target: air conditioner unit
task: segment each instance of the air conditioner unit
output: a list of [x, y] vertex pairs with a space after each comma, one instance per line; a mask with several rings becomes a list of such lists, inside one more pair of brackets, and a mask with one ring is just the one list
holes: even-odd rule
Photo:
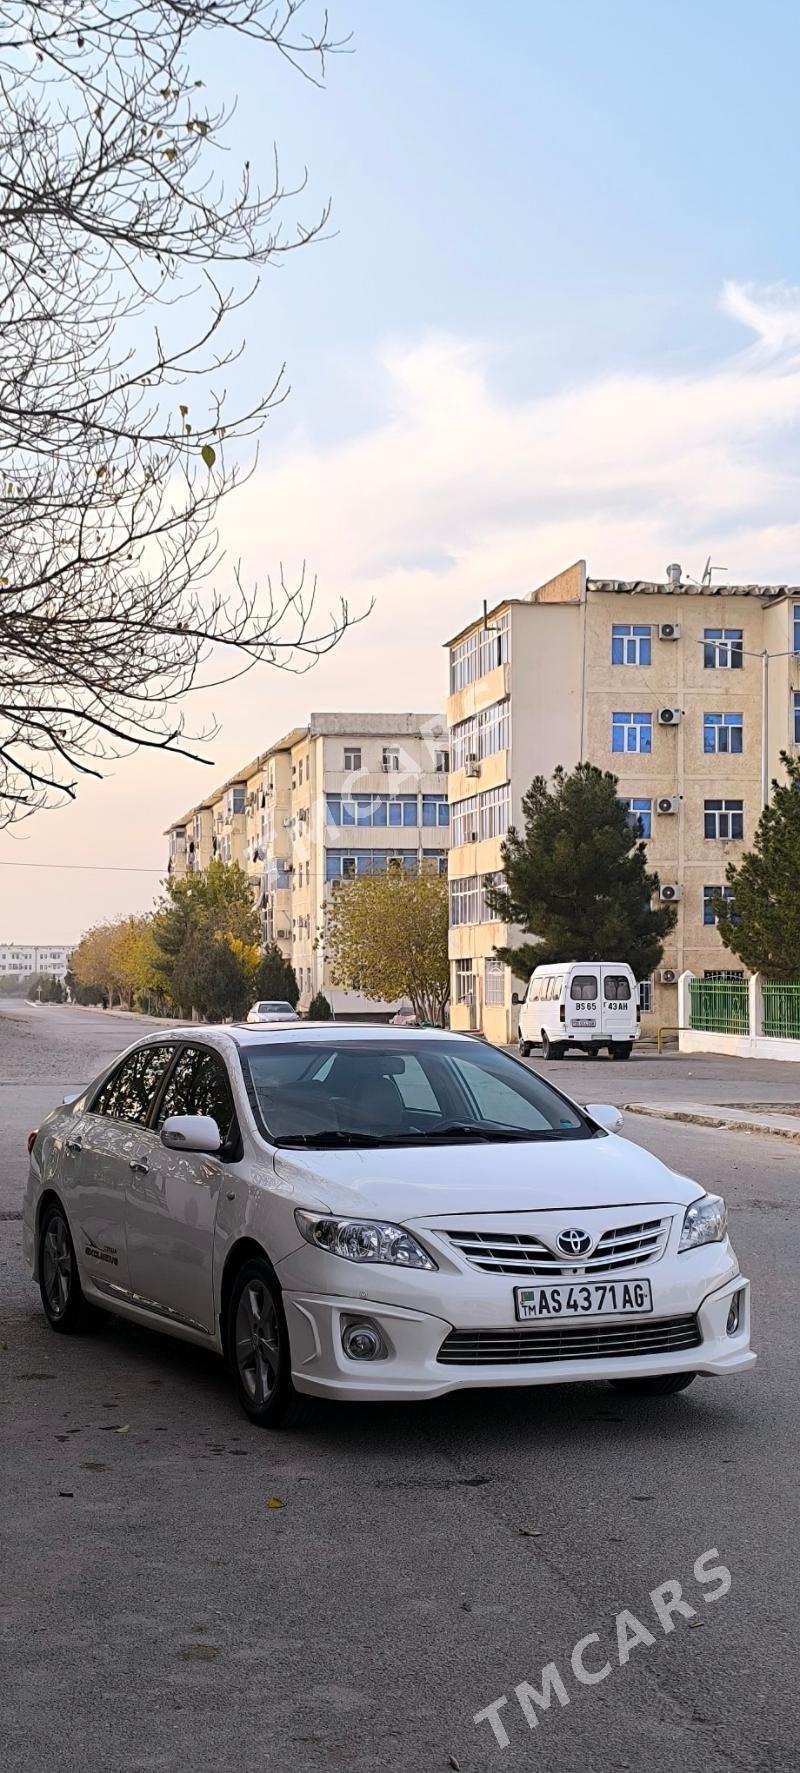
[[678, 974], [677, 970], [669, 968], [663, 968], [659, 974], [659, 979], [662, 984], [667, 985], [677, 985], [678, 981]]
[[480, 775], [480, 762], [476, 754], [468, 754], [465, 761], [465, 775], [476, 777]]
[[665, 726], [676, 726], [681, 720], [682, 711], [678, 708], [665, 707], [658, 710], [658, 723]]
[[665, 816], [678, 814], [679, 806], [679, 796], [663, 796], [656, 799], [656, 808], [657, 814]]
[[665, 641], [675, 641], [679, 639], [681, 634], [681, 628], [679, 623], [666, 622], [659, 624], [658, 629], [659, 639]]
[[479, 841], [478, 831], [474, 831], [470, 832], [467, 842], [476, 843]]
[[682, 887], [676, 883], [668, 883], [666, 884], [661, 884], [659, 890], [659, 897], [662, 901], [669, 902], [676, 902], [680, 900], [682, 896]]
[[285, 817], [283, 820], [283, 829], [288, 830], [292, 829], [293, 821], [292, 817]]

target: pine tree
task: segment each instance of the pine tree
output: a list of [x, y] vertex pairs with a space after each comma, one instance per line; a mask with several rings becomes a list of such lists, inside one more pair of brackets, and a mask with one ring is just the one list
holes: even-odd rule
[[332, 1009], [328, 998], [321, 992], [317, 992], [312, 998], [308, 1008], [308, 1019], [312, 1021], [327, 1021], [332, 1019]]
[[734, 895], [730, 900], [718, 899], [714, 904], [720, 936], [726, 948], [739, 957], [750, 971], [759, 972], [771, 979], [796, 979], [800, 977], [800, 801], [800, 759], [783, 752], [780, 759], [789, 780], [783, 783], [773, 780], [771, 801], [761, 814], [751, 851], [746, 854], [738, 867], [731, 863], [726, 870], [726, 880]]
[[570, 773], [560, 766], [554, 773], [552, 788], [543, 776], [536, 777], [523, 800], [524, 834], [511, 829], [503, 846], [504, 877], [487, 894], [491, 908], [502, 920], [519, 925], [534, 939], [516, 948], [496, 951], [521, 979], [539, 965], [569, 960], [608, 960], [629, 963], [637, 980], [650, 976], [662, 957], [664, 939], [675, 925], [677, 913], [672, 906], [651, 906], [659, 884], [657, 875], [649, 872], [640, 826], [632, 826], [627, 810], [618, 797], [617, 777], [583, 762]]
[[298, 1001], [300, 993], [295, 971], [291, 964], [282, 954], [275, 943], [266, 949], [256, 974], [254, 990], [255, 999], [259, 999], [289, 1002], [294, 1009]]

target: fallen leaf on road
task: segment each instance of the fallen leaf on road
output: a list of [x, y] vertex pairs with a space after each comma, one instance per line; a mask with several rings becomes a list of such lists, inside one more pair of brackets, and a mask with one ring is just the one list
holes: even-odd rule
[[279, 1509], [285, 1506], [285, 1502], [278, 1498], [273, 1496], [266, 1500], [266, 1507], [270, 1509]]
[[70, 1491], [63, 1490], [59, 1490], [59, 1496], [65, 1498], [74, 1498], [74, 1492]]
[[655, 1496], [652, 1494], [643, 1494], [639, 1495], [634, 1495], [630, 1498], [635, 1502], [644, 1502], [654, 1500]]
[[460, 1763], [456, 1757], [451, 1754], [448, 1758], [448, 1765], [455, 1770], [455, 1773], [460, 1773]]
[[525, 1527], [518, 1528], [518, 1532], [521, 1536], [538, 1537], [543, 1536], [543, 1530], [533, 1529]]
[[129, 1424], [126, 1424], [119, 1427], [115, 1430], [118, 1434], [123, 1435], [129, 1433]]
[[700, 1619], [695, 1619], [690, 1621], [689, 1622], [689, 1626], [694, 1629], [703, 1627], [706, 1622]]

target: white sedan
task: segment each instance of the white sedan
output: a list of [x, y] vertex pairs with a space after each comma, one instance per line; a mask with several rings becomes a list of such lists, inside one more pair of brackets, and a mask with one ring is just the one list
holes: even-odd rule
[[301, 1024], [267, 1032], [245, 1027], [175, 1029], [138, 1043], [80, 1095], [56, 1108], [29, 1139], [30, 1170], [23, 1217], [24, 1249], [53, 1330], [75, 1332], [111, 1311], [225, 1354], [246, 1413], [257, 1423], [274, 1428], [288, 1419], [299, 1394], [367, 1401], [427, 1398], [455, 1389], [606, 1380], [626, 1390], [662, 1394], [680, 1391], [697, 1375], [724, 1375], [749, 1369], [749, 1289], [727, 1236], [725, 1203], [615, 1133], [622, 1116], [610, 1106], [579, 1107], [521, 1062], [468, 1036], [431, 1031]]
[[249, 1011], [246, 1019], [248, 1024], [267, 1025], [277, 1023], [297, 1023], [300, 1019], [296, 1010], [288, 1001], [280, 1000], [261, 1000], [253, 1005]]

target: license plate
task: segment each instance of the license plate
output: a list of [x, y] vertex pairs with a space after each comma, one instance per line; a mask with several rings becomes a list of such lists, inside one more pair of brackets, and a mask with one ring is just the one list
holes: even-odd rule
[[516, 1315], [519, 1320], [547, 1320], [610, 1315], [632, 1315], [649, 1313], [653, 1310], [651, 1286], [648, 1280], [623, 1282], [591, 1283], [578, 1282], [544, 1286], [518, 1287], [514, 1288]]
[[571, 1024], [573, 1027], [588, 1028], [594, 1028], [596, 1025], [596, 1018], [571, 1018]]

